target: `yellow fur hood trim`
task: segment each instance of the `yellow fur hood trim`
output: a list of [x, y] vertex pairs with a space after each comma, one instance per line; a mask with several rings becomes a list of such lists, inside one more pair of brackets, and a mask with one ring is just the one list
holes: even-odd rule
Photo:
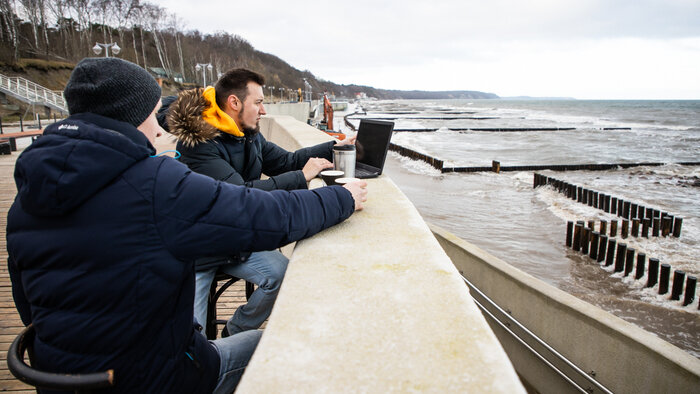
[[202, 113], [203, 120], [223, 132], [239, 137], [243, 137], [244, 133], [240, 131], [237, 125], [232, 118], [218, 107], [215, 97], [215, 91], [214, 87], [210, 86], [203, 91], [202, 95], [209, 105]]

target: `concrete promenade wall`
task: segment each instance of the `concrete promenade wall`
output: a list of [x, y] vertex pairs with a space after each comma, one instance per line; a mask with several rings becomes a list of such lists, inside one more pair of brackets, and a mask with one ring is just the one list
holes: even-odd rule
[[[348, 220], [309, 239], [298, 242], [292, 254], [286, 276], [261, 341], [237, 389], [237, 393], [285, 392], [319, 392], [334, 393], [357, 392], [524, 393], [524, 389], [504, 351], [473, 301], [457, 271], [411, 203], [387, 176], [368, 180], [369, 198], [363, 211], [357, 212]], [[328, 140], [328, 136], [307, 125], [285, 116], [263, 118], [260, 131], [272, 141], [290, 150]]]
[[[436, 226], [431, 226], [432, 231], [459, 271], [478, 288], [519, 321], [586, 372], [593, 373], [598, 381], [615, 393], [700, 393], [700, 360], [650, 333], [609, 313], [549, 285], [509, 265], [475, 246]], [[571, 387], [545, 367], [499, 326], [492, 326], [520, 375], [542, 393], [562, 393], [571, 392]], [[539, 386], [536, 382], [546, 382], [546, 386]]]
[[307, 123], [307, 119], [309, 118], [309, 114], [311, 107], [309, 102], [296, 102], [294, 103], [278, 103], [264, 104], [266, 111], [269, 115], [286, 115], [290, 116], [299, 121], [303, 123]]

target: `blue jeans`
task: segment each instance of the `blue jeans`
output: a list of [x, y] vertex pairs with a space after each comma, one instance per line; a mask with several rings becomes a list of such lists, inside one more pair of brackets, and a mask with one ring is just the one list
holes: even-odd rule
[[[287, 268], [288, 259], [278, 251], [253, 252], [246, 261], [234, 264], [227, 264], [207, 270], [196, 272], [196, 285], [194, 305], [194, 318], [205, 327], [208, 308], [208, 297], [211, 284], [218, 270], [253, 283], [258, 286], [251, 296], [247, 303], [239, 307], [226, 325], [230, 335], [244, 331], [259, 328], [269, 316]], [[201, 334], [206, 335], [204, 329]]]
[[233, 392], [237, 385], [262, 335], [262, 331], [258, 330], [251, 330], [224, 338], [210, 341], [218, 351], [220, 358], [220, 369], [218, 381], [213, 393], [215, 394], [224, 393], [228, 394]]

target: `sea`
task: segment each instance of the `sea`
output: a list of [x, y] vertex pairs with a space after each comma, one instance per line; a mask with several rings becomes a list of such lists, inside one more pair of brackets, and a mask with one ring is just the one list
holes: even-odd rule
[[[697, 278], [700, 274], [700, 166], [679, 163], [700, 163], [700, 100], [677, 101], [645, 100], [440, 100], [363, 101], [350, 106], [347, 112], [336, 114], [335, 127], [352, 135], [352, 130], [345, 121], [356, 127], [363, 118], [394, 121], [393, 143], [444, 161], [444, 167], [491, 167], [494, 160], [505, 166], [653, 163], [662, 164], [594, 171], [589, 170], [563, 171], [542, 170], [538, 173], [662, 211], [683, 219], [680, 237], [630, 237], [621, 241], [637, 251], [671, 266], [671, 280], [676, 270]], [[620, 220], [617, 216], [568, 198], [550, 186], [533, 188], [534, 171], [457, 173], [443, 173], [422, 161], [410, 159], [390, 151], [384, 170], [414, 204], [426, 221], [442, 227], [527, 273], [661, 337], [700, 359], [700, 288], [689, 306], [659, 293], [658, 287], [646, 288], [647, 275], [638, 280], [600, 264], [565, 246], [567, 221]]]

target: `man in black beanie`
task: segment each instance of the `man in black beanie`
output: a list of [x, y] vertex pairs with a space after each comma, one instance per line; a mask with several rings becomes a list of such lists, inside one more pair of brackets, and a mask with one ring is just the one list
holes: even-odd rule
[[[290, 192], [270, 193], [223, 183], [189, 171], [187, 167], [168, 157], [156, 157], [153, 142], [162, 132], [155, 115], [160, 105], [160, 88], [154, 79], [139, 66], [113, 57], [81, 60], [73, 72], [64, 92], [71, 116], [46, 128], [44, 135], [23, 152], [17, 160], [15, 175], [18, 193], [8, 215], [7, 232], [8, 263], [15, 303], [24, 324], [32, 324], [36, 332], [32, 362], [35, 369], [58, 373], [84, 373], [114, 370], [114, 393], [188, 393], [231, 392], [237, 384], [262, 332], [253, 330], [210, 342], [197, 332], [202, 327], [193, 322], [194, 260], [205, 255], [226, 255], [246, 251], [269, 250], [312, 235], [349, 217], [366, 200], [366, 190], [359, 184]], [[263, 213], [252, 217], [245, 212]]]

